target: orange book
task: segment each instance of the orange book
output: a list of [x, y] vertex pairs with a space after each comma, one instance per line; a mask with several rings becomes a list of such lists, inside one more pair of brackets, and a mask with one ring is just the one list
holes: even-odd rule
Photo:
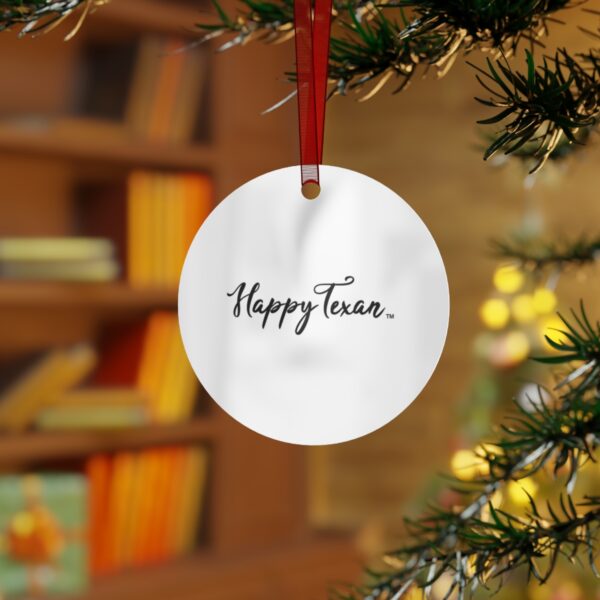
[[127, 242], [126, 246], [127, 260], [127, 275], [129, 283], [133, 285], [140, 285], [142, 282], [141, 271], [139, 266], [141, 258], [140, 253], [142, 233], [140, 227], [139, 216], [140, 210], [138, 206], [141, 198], [141, 173], [137, 172], [133, 172], [128, 176], [127, 187]]
[[196, 540], [199, 526], [199, 522], [203, 509], [208, 469], [208, 449], [200, 447], [187, 448], [183, 473], [183, 480], [184, 484], [181, 490], [177, 522], [172, 533], [172, 543], [177, 555], [187, 554], [193, 550]]
[[185, 248], [186, 252], [200, 227], [206, 218], [210, 213], [214, 205], [213, 192], [213, 184], [211, 179], [208, 175], [198, 174], [189, 174], [184, 176], [186, 184], [186, 218], [185, 216], [186, 229], [184, 234]]
[[145, 36], [140, 40], [126, 111], [126, 122], [135, 134], [147, 136], [151, 113], [157, 90], [157, 83], [158, 67], [163, 45], [161, 37], [157, 36]]
[[138, 480], [139, 490], [141, 500], [136, 517], [139, 521], [138, 536], [134, 543], [133, 558], [133, 564], [137, 566], [147, 565], [152, 562], [152, 541], [154, 522], [157, 513], [156, 508], [159, 494], [158, 485], [160, 484], [162, 463], [161, 449], [150, 449], [140, 453], [140, 460], [144, 462], [144, 477]]
[[199, 389], [199, 384], [186, 355], [178, 326], [175, 333], [175, 349], [173, 353], [176, 355], [176, 371], [174, 377], [174, 391], [177, 395], [177, 401], [173, 408], [172, 421], [179, 422], [189, 419], [193, 413]]
[[127, 197], [127, 261], [128, 281], [135, 286], [148, 286], [152, 280], [152, 238], [150, 212], [150, 203], [151, 181], [149, 175], [142, 171], [134, 171], [129, 175]]
[[121, 501], [124, 505], [124, 510], [123, 525], [119, 535], [119, 547], [120, 567], [127, 567], [134, 566], [134, 537], [138, 529], [138, 513], [140, 505], [142, 501], [140, 490], [143, 474], [141, 453], [138, 451], [131, 453], [128, 465], [128, 471], [129, 479], [127, 487], [127, 496], [122, 498]]
[[187, 226], [186, 221], [186, 186], [185, 177], [178, 176], [173, 180], [174, 192], [172, 202], [173, 211], [172, 216], [171, 247], [172, 245], [172, 263], [170, 269], [170, 281], [173, 288], [178, 286], [181, 271], [188, 247], [188, 243], [186, 237], [186, 230]]
[[93, 578], [108, 572], [107, 531], [107, 512], [112, 468], [110, 458], [106, 455], [95, 455], [88, 460], [86, 466], [86, 472], [89, 482], [89, 537], [90, 573]]
[[175, 422], [181, 400], [177, 386], [177, 371], [179, 367], [178, 362], [180, 358], [177, 351], [178, 347], [178, 324], [175, 314], [172, 314], [168, 322], [168, 332], [165, 338], [165, 357], [163, 363], [163, 372], [156, 407], [156, 416], [157, 422], [164, 423]]
[[194, 133], [196, 123], [203, 109], [204, 92], [208, 78], [208, 66], [209, 54], [204, 47], [189, 48], [185, 53], [185, 61], [183, 73], [172, 115], [169, 138], [176, 142], [189, 142]]
[[130, 527], [128, 533], [128, 538], [125, 542], [124, 547], [124, 557], [125, 561], [128, 566], [135, 566], [138, 562], [139, 549], [145, 534], [145, 530], [149, 525], [147, 518], [147, 501], [148, 491], [145, 487], [148, 480], [148, 474], [152, 465], [147, 456], [149, 451], [136, 452], [136, 466], [133, 477], [131, 491], [131, 495], [127, 502], [130, 504]]
[[153, 286], [164, 286], [164, 258], [165, 218], [166, 208], [164, 200], [166, 175], [159, 173], [148, 174], [149, 188], [146, 200], [146, 206], [148, 211], [149, 227], [149, 235], [151, 246], [147, 254], [150, 260], [149, 271], [149, 284]]
[[135, 455], [130, 452], [120, 452], [114, 455], [113, 472], [108, 503], [108, 512], [106, 526], [108, 530], [108, 557], [107, 572], [117, 571], [125, 565], [125, 536], [129, 526], [130, 508], [129, 500], [131, 496], [133, 480], [133, 472], [135, 464]]
[[158, 555], [161, 560], [173, 558], [177, 556], [177, 549], [173, 542], [182, 502], [182, 497], [186, 489], [185, 472], [186, 461], [189, 450], [187, 447], [178, 447], [173, 449], [171, 454], [169, 483], [167, 487], [168, 491], [166, 495], [165, 502], [161, 517], [160, 545], [158, 551]]
[[181, 51], [186, 42], [175, 38], [171, 38], [163, 41], [163, 53], [159, 60], [157, 85], [148, 128], [150, 138], [158, 140], [165, 140], [169, 137], [171, 122], [182, 77], [185, 58], [185, 53]]
[[165, 366], [172, 328], [173, 314], [165, 311], [159, 311], [154, 313], [149, 317], [147, 333], [144, 342], [144, 347], [140, 364], [137, 385], [140, 390], [149, 396], [151, 419], [155, 422], [160, 422], [160, 411], [159, 406], [161, 389], [165, 374]]
[[147, 562], [160, 562], [169, 556], [166, 551], [169, 520], [169, 512], [172, 508], [171, 503], [171, 496], [180, 492], [181, 483], [177, 469], [177, 458], [182, 449], [178, 447], [166, 447], [160, 449], [157, 459], [157, 474], [153, 512], [151, 518], [152, 526], [149, 531], [147, 551]]
[[170, 452], [171, 448], [161, 447], [156, 450], [153, 489], [157, 492], [152, 495], [150, 518], [151, 527], [150, 525], [146, 532], [146, 542], [144, 560], [144, 564], [153, 564], [159, 561], [159, 549], [162, 542], [160, 538], [163, 528], [161, 525], [162, 513], [164, 509], [166, 496], [168, 492], [167, 488], [169, 484], [171, 463]]
[[161, 393], [161, 400], [159, 404], [159, 422], [177, 423], [187, 420], [193, 413], [199, 387], [198, 381], [189, 363], [183, 344], [176, 315], [173, 315], [171, 337], [169, 346], [168, 357], [165, 363], [165, 375]]

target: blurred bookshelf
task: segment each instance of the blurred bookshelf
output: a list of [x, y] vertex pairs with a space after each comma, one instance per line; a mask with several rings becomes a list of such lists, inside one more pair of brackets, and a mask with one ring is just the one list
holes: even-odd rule
[[124, 283], [106, 283], [102, 284], [61, 282], [26, 282], [4, 281], [0, 286], [0, 308], [21, 307], [41, 308], [58, 307], [83, 308], [88, 307], [100, 309], [141, 310], [148, 310], [154, 308], [175, 308], [177, 304], [177, 294], [175, 290], [167, 288], [136, 289]]
[[[69, 23], [46, 35], [19, 40], [13, 32], [0, 34], [0, 71], [6, 83], [0, 102], [0, 282], [0, 379], [5, 379], [0, 398], [0, 538], [17, 522], [1, 511], [3, 491], [36, 515], [40, 496], [51, 506], [72, 506], [76, 514], [86, 501], [81, 487], [89, 487], [89, 538], [65, 533], [70, 562], [60, 568], [82, 568], [81, 552], [90, 556], [91, 571], [50, 588], [28, 589], [27, 596], [158, 600], [164, 597], [217, 599], [324, 598], [331, 583], [356, 580], [359, 567], [352, 543], [346, 536], [314, 531], [308, 522], [305, 450], [262, 438], [235, 423], [199, 388], [191, 399], [190, 377], [177, 370], [182, 363], [176, 320], [178, 270], [192, 235], [216, 200], [258, 173], [296, 162], [294, 120], [280, 113], [251, 125], [249, 118], [283, 94], [276, 77], [258, 87], [251, 72], [252, 48], [241, 62], [230, 56], [216, 58], [210, 46], [181, 51], [196, 36], [192, 26], [201, 19], [201, 3], [166, 0], [113, 0], [90, 15], [73, 41], [61, 41]], [[62, 390], [61, 403], [42, 404], [29, 393], [45, 376], [55, 389], [59, 378], [77, 380], [73, 390]], [[104, 419], [102, 427], [85, 425], [91, 411], [72, 419], [78, 397], [91, 397], [96, 419]], [[120, 408], [124, 422], [116, 427], [98, 397], [106, 397], [109, 407], [116, 396], [128, 397]], [[286, 71], [290, 56], [269, 53], [274, 74]], [[17, 580], [0, 550], [0, 582]], [[103, 536], [103, 550], [90, 546], [94, 536]], [[127, 518], [127, 535], [112, 530]], [[3, 588], [2, 597], [24, 597]], [[22, 574], [35, 581], [35, 571], [24, 569]], [[72, 521], [73, 532], [87, 525]], [[159, 521], [152, 532], [145, 521]], [[177, 539], [169, 531], [176, 519]]]
[[152, 425], [103, 431], [92, 431], [81, 430], [73, 432], [31, 432], [20, 434], [6, 434], [0, 437], [0, 467], [35, 464], [40, 465], [60, 459], [85, 457], [92, 454], [120, 450], [129, 450], [161, 445], [184, 444], [196, 442], [211, 442], [218, 438], [218, 421], [210, 417], [193, 418], [187, 422], [171, 425]]
[[150, 143], [132, 138], [122, 128], [110, 123], [103, 123], [81, 118], [37, 120], [29, 119], [22, 122], [18, 119], [7, 122], [0, 122], [0, 150], [18, 152], [24, 155], [52, 157], [68, 159], [83, 162], [101, 161], [107, 164], [130, 166], [131, 165], [170, 169], [196, 169], [201, 168], [209, 170], [214, 166], [215, 157], [210, 145], [199, 144], [179, 145], [169, 145], [157, 142]]

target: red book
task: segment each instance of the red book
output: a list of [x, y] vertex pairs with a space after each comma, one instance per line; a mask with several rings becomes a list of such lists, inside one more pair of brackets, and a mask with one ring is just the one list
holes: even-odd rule
[[93, 383], [98, 386], [123, 387], [135, 387], [137, 383], [140, 363], [146, 339], [147, 320], [110, 336], [105, 340], [100, 349], [100, 361], [94, 377]]

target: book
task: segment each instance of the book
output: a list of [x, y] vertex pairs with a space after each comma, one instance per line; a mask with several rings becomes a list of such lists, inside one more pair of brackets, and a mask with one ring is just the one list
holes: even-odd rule
[[0, 262], [31, 262], [36, 263], [80, 261], [100, 261], [112, 258], [114, 251], [113, 243], [108, 239], [77, 237], [2, 237], [0, 241]]
[[7, 279], [53, 280], [99, 282], [113, 280], [118, 276], [120, 269], [115, 253], [114, 243], [110, 240], [103, 238], [69, 237], [24, 237], [20, 238], [0, 238], [0, 277]]
[[86, 468], [90, 489], [90, 563], [92, 576], [96, 577], [131, 567], [147, 566], [173, 559], [191, 552], [195, 545], [200, 524], [207, 480], [208, 464], [208, 450], [203, 447], [169, 446], [130, 452], [119, 452], [112, 456], [104, 454], [89, 458]]
[[162, 46], [162, 52], [157, 64], [158, 70], [155, 91], [152, 101], [150, 116], [146, 131], [148, 138], [156, 140], [169, 140], [171, 123], [177, 97], [181, 92], [180, 88], [186, 59], [185, 53], [180, 51], [186, 44], [181, 39], [173, 38], [164, 38]]
[[141, 38], [138, 47], [127, 105], [125, 122], [134, 135], [160, 142], [189, 142], [198, 130], [197, 124], [201, 116], [205, 115], [204, 104], [208, 71], [208, 55], [205, 48], [190, 45], [188, 40], [178, 37], [149, 35]]
[[204, 506], [206, 485], [208, 477], [209, 457], [207, 449], [203, 447], [191, 447], [184, 457], [182, 480], [184, 487], [182, 491], [179, 508], [176, 513], [175, 522], [171, 529], [170, 542], [171, 554], [178, 556], [187, 554], [193, 550], [199, 531], [199, 527]]
[[88, 552], [86, 535], [87, 523], [87, 479], [79, 474], [57, 473], [37, 474], [0, 476], [0, 530], [4, 532], [4, 542], [0, 548], [0, 594], [5, 597], [39, 596], [43, 594], [73, 594], [82, 592], [88, 584], [87, 556]]
[[137, 384], [138, 389], [142, 390], [150, 399], [149, 407], [154, 422], [160, 422], [159, 406], [161, 390], [164, 384], [166, 366], [169, 350], [169, 342], [172, 335], [173, 323], [173, 314], [166, 311], [155, 311], [148, 319], [148, 325], [144, 347], [139, 366]]
[[50, 407], [78, 408], [85, 407], [132, 407], [147, 406], [148, 399], [146, 394], [132, 387], [114, 387], [105, 386], [101, 387], [85, 387], [67, 390], [58, 396], [50, 398], [45, 402], [45, 406]]
[[162, 47], [162, 38], [154, 35], [147, 35], [142, 37], [138, 45], [132, 80], [127, 101], [125, 122], [133, 133], [140, 136], [145, 136], [150, 117], [157, 80], [157, 65], [161, 55]]
[[140, 364], [138, 387], [151, 397], [150, 408], [153, 421], [157, 423], [173, 423], [185, 421], [192, 415], [198, 392], [199, 385], [187, 358], [181, 338], [176, 313], [161, 311], [150, 316], [146, 351]]
[[110, 483], [112, 475], [112, 465], [111, 456], [104, 454], [98, 454], [88, 459], [85, 470], [89, 487], [89, 537], [90, 541], [89, 552], [89, 562], [90, 574], [93, 578], [109, 571], [109, 542], [106, 529], [110, 488]]
[[61, 395], [78, 384], [91, 373], [97, 363], [97, 354], [94, 348], [87, 344], [81, 344], [66, 348], [58, 348], [49, 352], [28, 369], [0, 395], [0, 428], [6, 430], [14, 432], [22, 431], [31, 425], [40, 409], [51, 399]]
[[[135, 491], [133, 487], [134, 475], [138, 453], [130, 452], [118, 452], [113, 459], [111, 480], [109, 486], [107, 519], [105, 523], [107, 540], [106, 573], [114, 572], [127, 565], [125, 561], [126, 535], [131, 527], [131, 519], [141, 518], [137, 512], [131, 512], [130, 498], [134, 497]], [[150, 488], [145, 491], [151, 497]]]
[[92, 379], [92, 384], [100, 388], [128, 387], [134, 388], [137, 382], [139, 366], [146, 342], [148, 319], [144, 319], [124, 327], [114, 328], [106, 332], [100, 343], [98, 364]]
[[117, 262], [112, 259], [103, 259], [99, 260], [89, 260], [61, 262], [38, 261], [4, 262], [0, 262], [0, 278], [6, 279], [23, 280], [80, 282], [107, 282], [115, 280], [119, 276], [120, 268]]
[[137, 50], [137, 44], [131, 40], [122, 41], [110, 40], [110, 42], [87, 42], [84, 46], [80, 55], [80, 64], [76, 72], [79, 79], [76, 89], [80, 92], [75, 100], [75, 108], [78, 114], [102, 120], [124, 121], [130, 82], [135, 66]]
[[35, 422], [36, 427], [41, 430], [82, 430], [115, 429], [147, 425], [150, 419], [147, 406], [126, 405], [122, 406], [71, 406], [52, 406], [41, 410], [36, 417]]
[[172, 311], [154, 311], [144, 320], [109, 336], [100, 347], [100, 358], [98, 367], [92, 381], [92, 386], [99, 389], [96, 393], [101, 394], [102, 389], [109, 391], [122, 386], [130, 387], [132, 392], [144, 397], [151, 423], [177, 423], [188, 419], [194, 412], [199, 389], [199, 384], [186, 356], [179, 329], [177, 314]]
[[177, 287], [187, 251], [197, 231], [212, 209], [213, 203], [212, 181], [208, 176], [194, 173], [174, 174], [156, 172], [134, 171], [129, 176], [127, 188], [127, 272], [130, 283], [136, 287]]
[[180, 86], [180, 92], [176, 98], [171, 117], [170, 132], [171, 140], [179, 143], [188, 142], [195, 137], [202, 137], [202, 128], [198, 126], [209, 121], [206, 117], [206, 96], [208, 79], [209, 55], [205, 48], [199, 47], [188, 48], [185, 51], [185, 60]]

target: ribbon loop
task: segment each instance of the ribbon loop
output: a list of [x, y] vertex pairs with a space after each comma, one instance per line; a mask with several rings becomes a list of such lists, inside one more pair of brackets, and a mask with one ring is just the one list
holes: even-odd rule
[[319, 166], [322, 162], [326, 96], [332, 0], [314, 0], [314, 17], [311, 0], [294, 0], [294, 11], [297, 84], [299, 131], [301, 175], [302, 186], [308, 183], [319, 183]]

